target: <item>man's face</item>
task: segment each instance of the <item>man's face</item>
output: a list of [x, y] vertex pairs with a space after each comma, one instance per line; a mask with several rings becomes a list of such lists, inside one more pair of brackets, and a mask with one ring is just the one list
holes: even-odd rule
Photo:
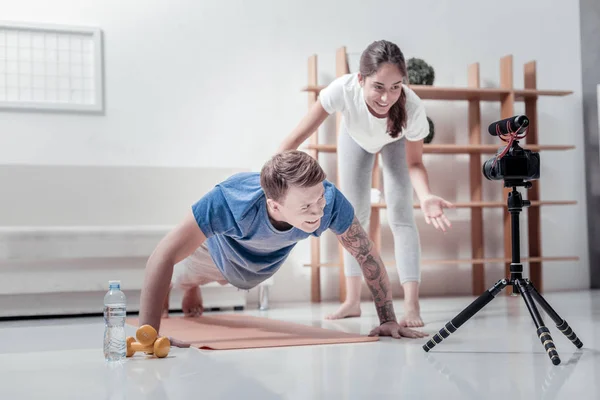
[[276, 219], [283, 221], [299, 229], [308, 233], [314, 232], [320, 225], [321, 219], [326, 202], [324, 196], [324, 186], [322, 182], [316, 185], [308, 188], [290, 187], [284, 199], [279, 203], [269, 199], [271, 203], [272, 209], [276, 210], [275, 215]]

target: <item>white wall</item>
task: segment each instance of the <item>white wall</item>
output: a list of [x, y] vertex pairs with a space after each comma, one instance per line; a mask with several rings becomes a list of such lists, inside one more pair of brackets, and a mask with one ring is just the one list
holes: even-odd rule
[[[547, 255], [579, 255], [581, 262], [544, 263], [544, 282], [546, 290], [587, 288], [589, 283], [583, 159], [579, 20], [578, 1], [508, 0], [501, 2], [469, 0], [459, 2], [374, 0], [369, 3], [353, 0], [323, 2], [314, 0], [290, 1], [143, 1], [89, 0], [84, 5], [73, 0], [22, 0], [3, 7], [2, 20], [98, 26], [103, 30], [105, 47], [106, 113], [100, 116], [42, 113], [0, 113], [0, 163], [35, 164], [176, 166], [258, 168], [305, 113], [307, 96], [299, 90], [306, 84], [306, 57], [318, 53], [321, 84], [333, 79], [336, 47], [347, 45], [354, 66], [362, 49], [372, 41], [383, 38], [397, 42], [408, 57], [422, 57], [436, 68], [436, 85], [463, 86], [467, 84], [467, 64], [480, 61], [483, 86], [498, 86], [500, 56], [514, 54], [516, 87], [523, 87], [522, 63], [537, 59], [539, 88], [574, 90], [574, 95], [564, 98], [541, 98], [538, 104], [540, 141], [550, 144], [575, 144], [576, 151], [542, 154], [541, 194], [544, 199], [578, 199], [577, 207], [548, 207], [543, 209], [543, 252]], [[425, 258], [470, 257], [469, 221], [467, 212], [452, 211], [453, 230], [445, 235], [434, 232], [417, 213]], [[426, 156], [433, 190], [452, 201], [468, 200], [467, 165], [464, 157]], [[299, 244], [286, 269], [278, 274], [273, 299], [309, 300], [310, 273], [299, 265], [309, 260], [308, 242]], [[467, 104], [427, 102], [428, 112], [436, 123], [437, 143], [467, 142]], [[470, 293], [470, 265], [424, 268], [423, 294]], [[486, 227], [486, 255], [501, 256], [503, 249], [500, 210], [486, 210], [486, 221], [497, 225]], [[332, 269], [324, 273], [324, 297], [333, 299], [337, 291], [337, 277]], [[487, 123], [499, 118], [499, 104], [484, 104], [481, 112]], [[499, 182], [485, 182], [485, 200], [500, 199]], [[488, 267], [487, 285], [503, 276], [502, 266]], [[335, 180], [333, 155], [322, 158]], [[336, 256], [333, 240], [329, 240], [332, 258]], [[323, 135], [331, 138], [331, 130], [323, 129]], [[486, 143], [501, 144], [487, 136]], [[390, 244], [389, 233], [384, 232], [384, 240]], [[383, 258], [390, 257], [388, 244]], [[448, 175], [449, 165], [456, 165]]]
[[[600, 115], [600, 84], [598, 84], [597, 87], [597, 98], [598, 112], [599, 117]], [[599, 132], [600, 130], [600, 117], [598, 120], [599, 128]], [[599, 136], [599, 145], [600, 143], [600, 134]], [[593, 192], [596, 193], [598, 192]]]

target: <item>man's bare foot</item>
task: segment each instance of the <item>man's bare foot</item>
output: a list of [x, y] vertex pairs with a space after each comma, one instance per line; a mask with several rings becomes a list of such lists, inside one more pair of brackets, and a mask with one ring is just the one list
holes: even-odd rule
[[399, 322], [399, 324], [409, 327], [423, 327], [424, 325], [423, 321], [420, 315], [420, 309], [419, 304], [413, 305], [405, 304], [405, 313], [403, 318]]
[[182, 301], [182, 310], [185, 317], [191, 317], [200, 316], [203, 312], [202, 299], [200, 290], [199, 286], [188, 290], [184, 293]]
[[344, 302], [337, 311], [325, 317], [326, 319], [331, 320], [346, 318], [353, 317], [360, 317], [361, 313], [360, 304], [359, 302], [353, 303], [348, 303]]

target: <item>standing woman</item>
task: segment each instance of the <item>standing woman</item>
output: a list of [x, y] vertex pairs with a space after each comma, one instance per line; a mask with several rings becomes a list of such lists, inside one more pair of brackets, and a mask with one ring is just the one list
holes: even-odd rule
[[[413, 187], [418, 197], [426, 222], [443, 231], [451, 225], [442, 210], [454, 205], [431, 193], [426, 170], [422, 162], [423, 140], [430, 132], [423, 102], [410, 88], [403, 84], [407, 77], [406, 63], [402, 51], [393, 43], [384, 40], [374, 42], [365, 49], [360, 58], [360, 72], [339, 77], [321, 91], [318, 100], [296, 127], [281, 144], [279, 151], [297, 149], [324, 121], [331, 113], [342, 112], [337, 154], [339, 167], [340, 189], [355, 208], [356, 215], [363, 227], [368, 230], [371, 207], [372, 170], [377, 152], [381, 152], [384, 178], [384, 193], [387, 204], [387, 213], [394, 240], [394, 248], [399, 278], [404, 290], [404, 317], [400, 322], [411, 327], [419, 327], [424, 325], [420, 315], [419, 297], [420, 271], [420, 242], [413, 214]], [[360, 305], [362, 276], [359, 264], [344, 250], [344, 264], [347, 292], [346, 300], [337, 311], [326, 318], [331, 319], [360, 316]]]

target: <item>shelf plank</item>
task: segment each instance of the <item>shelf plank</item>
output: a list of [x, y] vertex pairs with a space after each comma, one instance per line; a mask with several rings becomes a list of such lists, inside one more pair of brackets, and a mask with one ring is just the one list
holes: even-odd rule
[[[552, 90], [522, 89], [498, 88], [480, 88], [458, 87], [442, 87], [426, 85], [408, 85], [422, 100], [459, 100], [501, 101], [513, 93], [516, 101], [523, 101], [527, 99], [534, 99], [544, 96], [566, 96], [572, 94], [572, 91]], [[318, 93], [326, 87], [322, 85], [309, 85], [300, 90], [308, 92]]]
[[[478, 153], [483, 154], [495, 154], [499, 149], [503, 147], [502, 142], [497, 145], [471, 145], [441, 144], [424, 144], [423, 151], [426, 154], [474, 154]], [[525, 142], [522, 147], [536, 152], [543, 151], [562, 151], [575, 149], [575, 145], [527, 145]], [[333, 153], [337, 152], [337, 146], [332, 144], [308, 144], [303, 148], [310, 150], [315, 150], [326, 153]]]
[[[511, 93], [511, 90], [496, 88], [485, 88], [481, 89], [473, 88], [465, 88], [441, 87], [425, 85], [408, 85], [422, 100], [472, 100], [495, 101], [500, 101]], [[318, 93], [327, 86], [317, 86], [313, 85], [302, 88], [303, 91]]]
[[470, 100], [493, 101], [500, 101], [509, 95], [511, 91], [506, 89], [494, 88], [462, 88], [440, 87], [424, 85], [410, 85], [409, 87], [423, 100]]
[[[422, 260], [422, 265], [446, 265], [469, 264], [479, 264], [502, 263], [511, 262], [511, 258], [483, 258], [479, 259], [426, 259]], [[577, 256], [558, 256], [554, 257], [533, 257], [531, 258], [525, 257], [520, 258], [522, 263], [543, 262], [576, 261], [581, 259]], [[340, 262], [324, 262], [313, 266], [316, 267], [340, 267]], [[391, 260], [389, 261], [385, 261], [386, 266], [394, 266], [395, 262]], [[309, 263], [307, 264], [303, 264], [304, 267], [314, 267]]]
[[541, 96], [565, 96], [569, 95], [573, 93], [573, 91], [546, 90], [528, 89], [515, 89], [515, 100], [520, 101], [531, 99], [536, 99]]
[[[474, 153], [489, 154], [495, 154], [499, 149], [504, 147], [503, 143], [499, 143], [498, 145], [466, 145], [444, 144], [425, 144], [423, 151], [424, 153], [433, 154], [470, 154]], [[576, 147], [572, 145], [533, 145], [521, 144], [522, 147], [536, 152], [541, 151], [557, 151], [570, 150]]]
[[301, 91], [308, 92], [314, 92], [318, 93], [326, 87], [327, 86], [319, 85], [309, 85], [302, 88]]
[[[468, 259], [446, 260], [442, 259], [438, 260], [423, 260], [423, 264], [432, 265], [444, 265], [469, 264], [473, 264], [506, 263], [506, 262], [510, 263], [512, 260], [509, 258], [485, 258], [481, 259]], [[560, 257], [521, 257], [521, 263], [542, 262], [574, 261], [579, 261], [580, 258], [577, 256], [564, 256]]]
[[[456, 208], [492, 208], [505, 207], [507, 206], [506, 202], [497, 201], [489, 202], [483, 202], [461, 202], [453, 203]], [[566, 205], [576, 205], [578, 201], [532, 201], [530, 208], [531, 207], [547, 206]], [[387, 204], [383, 202], [378, 203], [372, 203], [371, 206], [373, 208], [386, 208]], [[420, 204], [414, 204], [413, 207], [416, 208], [420, 208]]]

